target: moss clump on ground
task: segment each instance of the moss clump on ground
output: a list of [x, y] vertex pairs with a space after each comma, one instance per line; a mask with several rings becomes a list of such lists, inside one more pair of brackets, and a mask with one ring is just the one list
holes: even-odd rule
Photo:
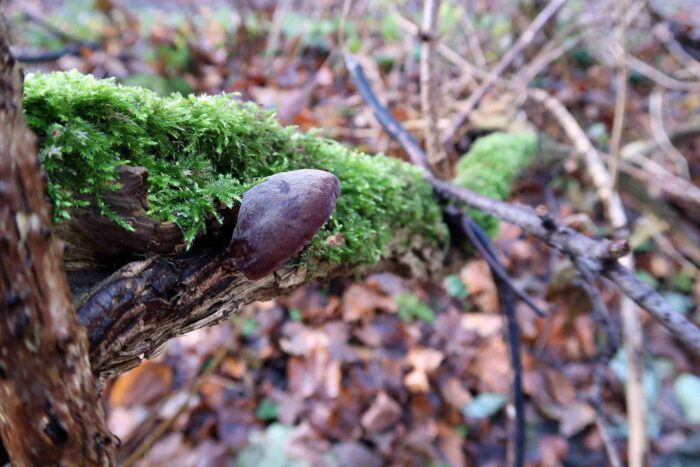
[[[522, 168], [529, 164], [533, 158], [536, 150], [537, 140], [535, 133], [527, 132], [514, 133], [496, 132], [479, 139], [457, 164], [454, 182], [463, 187], [495, 199], [504, 200], [509, 197], [511, 188], [516, 177]], [[483, 227], [489, 236], [494, 236], [498, 229], [498, 220], [494, 217], [470, 208], [469, 213], [473, 220]]]
[[[173, 221], [181, 228], [188, 243], [204, 230], [206, 216], [216, 216], [216, 205], [231, 206], [238, 202], [242, 193], [264, 177], [277, 172], [302, 168], [316, 168], [330, 171], [340, 179], [342, 190], [335, 212], [307, 249], [305, 259], [369, 265], [378, 261], [397, 230], [404, 229], [436, 245], [446, 241], [447, 231], [431, 189], [417, 169], [398, 160], [380, 156], [372, 157], [312, 134], [301, 134], [279, 125], [271, 113], [262, 111], [254, 104], [237, 102], [227, 95], [193, 97], [160, 97], [148, 90], [118, 85], [114, 80], [98, 80], [74, 72], [28, 75], [25, 82], [24, 108], [28, 124], [40, 138], [40, 159], [49, 179], [48, 188], [56, 220], [69, 218], [71, 207], [84, 206], [94, 199], [102, 213], [129, 229], [127, 220], [118, 218], [103, 202], [103, 193], [118, 188], [116, 168], [122, 165], [145, 167], [149, 172], [149, 216], [162, 221]], [[345, 241], [343, 245], [327, 245], [323, 239], [339, 233]]]

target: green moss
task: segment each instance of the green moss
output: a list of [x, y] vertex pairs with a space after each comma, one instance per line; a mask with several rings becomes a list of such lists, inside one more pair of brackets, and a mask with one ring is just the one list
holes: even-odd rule
[[[395, 231], [405, 229], [435, 244], [445, 242], [447, 235], [440, 208], [418, 170], [404, 162], [382, 156], [372, 157], [312, 134], [301, 134], [279, 125], [272, 114], [260, 110], [257, 106], [236, 101], [226, 95], [193, 97], [161, 97], [148, 90], [117, 85], [114, 80], [99, 80], [74, 72], [28, 75], [26, 79], [24, 108], [28, 123], [40, 138], [40, 159], [49, 179], [48, 187], [56, 221], [68, 218], [72, 207], [86, 205], [94, 199], [102, 213], [129, 229], [128, 219], [119, 219], [103, 202], [104, 192], [118, 188], [116, 168], [121, 165], [141, 166], [149, 170], [149, 215], [161, 221], [173, 221], [181, 228], [188, 244], [205, 229], [205, 218], [216, 215], [217, 205], [233, 206], [251, 185], [276, 172], [302, 168], [316, 168], [330, 171], [340, 179], [342, 192], [335, 213], [303, 253], [311, 265], [316, 259], [353, 264], [373, 264], [381, 258]], [[324, 239], [338, 233], [345, 240], [343, 245], [329, 246]]]
[[[189, 97], [177, 95], [162, 97], [149, 90], [118, 85], [113, 79], [97, 80], [74, 71], [65, 73], [33, 74], [26, 76], [24, 108], [28, 123], [40, 138], [40, 160], [49, 178], [48, 189], [57, 222], [69, 218], [71, 208], [95, 202], [103, 214], [129, 230], [128, 219], [121, 219], [104, 204], [103, 193], [119, 188], [115, 169], [120, 165], [144, 166], [149, 172], [149, 215], [158, 220], [175, 222], [181, 229], [188, 245], [204, 230], [206, 217], [217, 216], [217, 206], [235, 206], [246, 189], [275, 172], [304, 168], [329, 170], [339, 178], [342, 191], [334, 214], [305, 250], [301, 259], [311, 266], [320, 260], [353, 265], [372, 265], [380, 259], [400, 228], [437, 246], [447, 241], [447, 230], [431, 188], [423, 179], [419, 170], [399, 160], [378, 155], [373, 157], [312, 134], [302, 134], [279, 125], [272, 114], [251, 103], [241, 103], [228, 95]], [[534, 136], [522, 134], [495, 134], [481, 139], [459, 164], [457, 183], [501, 200], [507, 196], [512, 178], [533, 153]], [[496, 220], [474, 212], [473, 216], [493, 234]], [[336, 233], [343, 237], [344, 245], [329, 245], [325, 240]]]
[[[479, 139], [457, 164], [454, 182], [459, 185], [495, 199], [504, 200], [508, 198], [514, 180], [522, 168], [531, 161], [535, 153], [537, 143], [536, 134], [527, 132], [513, 133], [496, 132]], [[470, 209], [469, 213], [473, 220], [482, 226], [490, 236], [494, 236], [498, 229], [498, 219], [475, 210]]]

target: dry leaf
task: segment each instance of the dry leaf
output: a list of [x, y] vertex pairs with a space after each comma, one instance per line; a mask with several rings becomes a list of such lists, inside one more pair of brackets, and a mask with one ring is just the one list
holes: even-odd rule
[[474, 332], [481, 337], [489, 337], [500, 333], [503, 327], [503, 319], [500, 315], [485, 313], [465, 313], [461, 319], [461, 324], [464, 329]]
[[359, 284], [353, 284], [347, 289], [343, 295], [343, 316], [346, 321], [354, 321], [373, 316], [375, 310], [379, 309], [392, 312], [396, 311], [396, 306], [393, 300], [369, 288]]
[[472, 401], [473, 397], [471, 393], [465, 388], [458, 378], [452, 377], [440, 385], [440, 391], [444, 399], [450, 404], [457, 409], [460, 409]]
[[498, 313], [499, 309], [499, 304], [497, 290], [488, 265], [484, 260], [474, 260], [467, 263], [467, 266], [461, 270], [460, 277], [465, 284], [470, 293], [470, 296], [477, 305], [480, 311], [491, 313]]
[[364, 428], [367, 432], [372, 433], [383, 431], [395, 425], [401, 417], [401, 408], [398, 403], [393, 400], [384, 392], [380, 392], [375, 400], [370, 407], [362, 416], [361, 423]]
[[168, 393], [171, 389], [173, 378], [172, 368], [168, 365], [163, 363], [146, 361], [140, 366], [122, 375], [116, 380], [111, 389], [109, 399], [111, 406], [130, 406], [134, 404], [148, 404], [159, 399]]

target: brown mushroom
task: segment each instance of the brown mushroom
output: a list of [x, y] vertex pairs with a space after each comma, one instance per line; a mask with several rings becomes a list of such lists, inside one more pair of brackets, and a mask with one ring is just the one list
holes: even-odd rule
[[335, 209], [336, 200], [340, 193], [340, 184], [336, 176], [328, 172], [311, 169], [305, 169], [275, 174], [244, 193], [241, 206], [229, 249], [229, 253], [235, 264], [249, 279], [260, 279], [278, 268], [284, 261], [300, 252], [308, 242], [323, 225]]

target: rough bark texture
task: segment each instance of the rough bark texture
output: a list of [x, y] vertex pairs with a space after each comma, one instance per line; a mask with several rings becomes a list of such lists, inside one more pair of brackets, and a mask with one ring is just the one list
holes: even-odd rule
[[[101, 378], [112, 377], [138, 365], [143, 360], [155, 356], [169, 339], [202, 327], [220, 322], [247, 303], [287, 294], [315, 278], [361, 273], [368, 268], [356, 265], [288, 263], [258, 280], [249, 279], [237, 268], [228, 251], [229, 230], [208, 238], [207, 247], [195, 247], [189, 252], [166, 256], [153, 256], [145, 260], [129, 262], [78, 299], [78, 311], [81, 321], [89, 329], [90, 357], [94, 373]], [[419, 237], [410, 238], [403, 232], [397, 232], [395, 240], [389, 248], [386, 260], [372, 267], [372, 270], [392, 271], [406, 276], [426, 277], [444, 268], [445, 252], [433, 247], [427, 247]], [[94, 277], [94, 272], [80, 271], [80, 278]]]
[[38, 167], [35, 139], [25, 125], [21, 110], [21, 76], [9, 49], [5, 24], [0, 15], [0, 431], [4, 445], [15, 465], [106, 465], [115, 462], [115, 443], [106, 427], [88, 357], [88, 344], [84, 329], [78, 322], [63, 269], [59, 242], [52, 233], [44, 196], [45, 182]]

